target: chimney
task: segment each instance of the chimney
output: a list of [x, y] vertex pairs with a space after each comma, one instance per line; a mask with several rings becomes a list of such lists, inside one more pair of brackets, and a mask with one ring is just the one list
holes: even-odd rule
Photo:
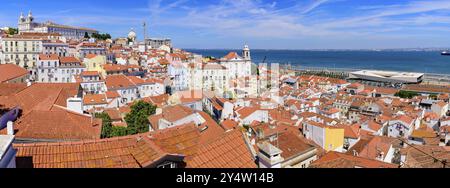
[[8, 121], [7, 124], [7, 135], [14, 135], [14, 129], [13, 122], [12, 121]]

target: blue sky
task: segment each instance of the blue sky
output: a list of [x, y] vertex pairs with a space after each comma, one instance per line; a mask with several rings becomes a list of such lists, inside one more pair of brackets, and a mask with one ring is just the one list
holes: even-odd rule
[[16, 26], [18, 17], [21, 11], [26, 13], [31, 9], [37, 21], [44, 21], [51, 20], [58, 23], [95, 28], [103, 32], [108, 32], [115, 37], [125, 36], [131, 28], [135, 28], [142, 39], [142, 21], [147, 20], [149, 27], [149, 35], [153, 37], [172, 37], [175, 46], [183, 48], [240, 48], [244, 43], [248, 43], [252, 48], [267, 49], [340, 49], [383, 48], [450, 47], [450, 0], [316, 0], [127, 0], [57, 0], [3, 0], [0, 9], [0, 26]]

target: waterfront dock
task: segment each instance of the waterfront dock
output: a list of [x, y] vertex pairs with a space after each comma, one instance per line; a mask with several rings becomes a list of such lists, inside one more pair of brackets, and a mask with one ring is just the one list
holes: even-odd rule
[[[308, 74], [317, 75], [336, 78], [344, 79], [348, 79], [350, 75], [351, 72], [361, 71], [363, 69], [346, 68], [324, 67], [310, 67], [298, 65], [284, 65], [283, 68], [294, 71], [301, 74]], [[421, 84], [444, 85], [450, 85], [450, 74], [425, 73], [422, 74], [424, 74], [423, 81]], [[373, 71], [387, 71], [385, 70], [370, 70]]]

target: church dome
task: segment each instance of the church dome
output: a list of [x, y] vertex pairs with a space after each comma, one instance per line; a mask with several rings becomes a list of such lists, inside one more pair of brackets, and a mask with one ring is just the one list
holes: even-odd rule
[[135, 31], [133, 30], [135, 29], [131, 29], [131, 30], [128, 34], [128, 38], [133, 40], [136, 39], [137, 35]]

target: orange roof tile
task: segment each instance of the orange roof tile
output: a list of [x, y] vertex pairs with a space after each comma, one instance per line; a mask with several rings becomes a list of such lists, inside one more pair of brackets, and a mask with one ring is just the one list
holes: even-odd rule
[[190, 168], [258, 168], [255, 162], [252, 154], [240, 130], [235, 130], [230, 132], [224, 134], [224, 135], [209, 143], [200, 147], [197, 152], [192, 158], [193, 159], [187, 161], [187, 167]]
[[356, 167], [365, 168], [396, 168], [400, 167], [398, 165], [382, 162], [377, 160], [354, 156], [349, 154], [345, 154], [332, 151], [327, 153], [319, 159], [313, 162], [311, 166], [309, 167], [316, 168], [358, 168]]
[[106, 99], [106, 95], [104, 94], [88, 94], [83, 97], [83, 104], [86, 105], [95, 105], [108, 104], [107, 100]]
[[70, 56], [68, 57], [60, 57], [60, 63], [81, 63], [81, 62], [78, 58]]
[[107, 98], [110, 99], [116, 98], [120, 97], [119, 93], [116, 91], [109, 91], [105, 92]]
[[58, 83], [35, 83], [30, 86], [24, 89], [17, 93], [7, 96], [2, 99], [0, 97], [0, 104], [1, 104], [8, 108], [12, 108], [18, 106], [22, 109], [23, 116], [33, 110], [50, 110], [54, 104], [61, 106], [66, 106], [66, 100], [70, 97], [75, 96], [78, 92], [79, 84], [73, 83], [66, 83], [62, 84]]
[[230, 52], [225, 56], [223, 57], [224, 59], [229, 60], [236, 58], [239, 58], [239, 55], [235, 52]]
[[128, 76], [122, 75], [111, 75], [106, 77], [106, 82], [105, 82], [108, 89], [114, 89], [125, 88], [135, 86], [135, 85], [131, 80], [126, 77]]
[[88, 116], [61, 109], [57, 109], [49, 111], [44, 111], [34, 110], [18, 120], [14, 128], [17, 132], [15, 136], [19, 139], [34, 139], [57, 140], [77, 140], [96, 139], [100, 138], [101, 124], [101, 119], [92, 118]]
[[39, 54], [39, 60], [52, 60], [57, 61], [59, 60], [59, 56], [56, 54]]
[[81, 74], [81, 76], [100, 76], [99, 72], [97, 71], [83, 71]]
[[30, 73], [25, 69], [14, 64], [0, 64], [0, 83], [10, 81], [10, 80], [25, 76], [26, 75]]
[[[155, 167], [161, 159], [167, 156], [174, 156], [170, 159], [175, 159], [182, 160], [183, 156], [175, 154], [169, 154], [164, 151], [153, 142], [140, 136], [128, 136], [124, 137], [80, 142], [52, 143], [24, 144], [15, 144], [12, 146], [18, 150], [16, 160], [18, 167], [33, 168], [128, 168], [151, 167]], [[31, 157], [31, 161], [26, 160]]]
[[221, 124], [225, 130], [231, 130], [235, 129], [238, 125], [239, 124], [235, 121], [231, 120], [224, 120]]

